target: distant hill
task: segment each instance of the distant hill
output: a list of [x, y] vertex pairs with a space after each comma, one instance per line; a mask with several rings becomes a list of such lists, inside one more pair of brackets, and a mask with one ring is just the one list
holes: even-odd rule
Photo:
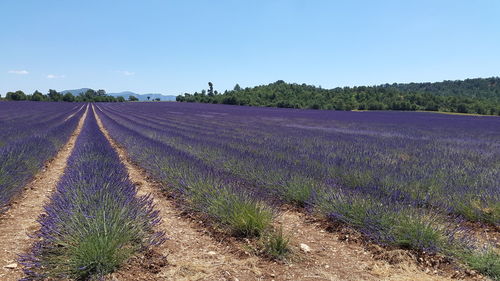
[[493, 77], [428, 83], [397, 83], [372, 86], [339, 87], [332, 89], [326, 89], [312, 85], [287, 83], [282, 80], [269, 84], [243, 89], [236, 85], [234, 90], [226, 91], [222, 94], [208, 94], [207, 90], [190, 94], [179, 95], [176, 101], [185, 102], [195, 102], [274, 107], [338, 110], [410, 110], [437, 111], [494, 115], [500, 115], [500, 77]]
[[[157, 93], [143, 94], [139, 94], [129, 91], [123, 91], [125, 92], [115, 93], [106, 93], [109, 95], [116, 97], [123, 96], [126, 100], [130, 96], [134, 96], [138, 98], [140, 102], [141, 101], [148, 101], [147, 97], [150, 97], [150, 100], [153, 100], [159, 97], [161, 101], [174, 101], [176, 100], [176, 96], [172, 95], [165, 95]], [[82, 89], [65, 90], [60, 92], [60, 93], [65, 94], [69, 92], [70, 93], [76, 96], [89, 90], [91, 88], [80, 88]]]
[[172, 95], [165, 95], [157, 93], [142, 94], [138, 94], [130, 91], [123, 91], [125, 92], [115, 93], [107, 93], [110, 95], [117, 97], [121, 96], [125, 98], [126, 100], [130, 96], [134, 96], [138, 98], [140, 102], [141, 101], [148, 101], [147, 97], [150, 97], [150, 100], [153, 100], [159, 97], [161, 101], [174, 101], [176, 100], [176, 96]]
[[86, 91], [90, 89], [91, 88], [82, 88], [80, 89], [66, 90], [59, 92], [62, 94], [70, 93], [74, 95], [75, 96], [76, 96], [82, 93], [82, 94], [86, 92]]

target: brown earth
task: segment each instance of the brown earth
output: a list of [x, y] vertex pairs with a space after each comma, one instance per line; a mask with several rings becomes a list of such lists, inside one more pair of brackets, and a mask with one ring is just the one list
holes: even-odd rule
[[64, 122], [65, 121], [66, 121], [71, 118], [75, 115], [86, 106], [85, 104], [83, 105], [74, 113], [65, 118]]
[[18, 255], [28, 251], [33, 241], [28, 235], [35, 232], [39, 227], [37, 220], [38, 216], [43, 213], [43, 207], [47, 202], [64, 172], [69, 157], [74, 147], [76, 139], [80, 132], [88, 110], [88, 106], [69, 140], [62, 148], [54, 158], [46, 163], [44, 169], [37, 174], [31, 182], [27, 184], [23, 193], [12, 203], [10, 207], [0, 218], [0, 281], [17, 280], [23, 276], [21, 267], [17, 262]]
[[[164, 231], [169, 239], [165, 243], [134, 257], [117, 272], [108, 276], [107, 280], [288, 280], [451, 280], [451, 273], [421, 269], [414, 258], [404, 251], [386, 251], [382, 249], [376, 253], [360, 243], [348, 243], [343, 233], [327, 232], [321, 223], [309, 220], [304, 214], [293, 210], [281, 211], [276, 220], [276, 224], [282, 226], [286, 235], [290, 237], [293, 254], [287, 261], [271, 261], [253, 254], [250, 243], [208, 230], [196, 216], [186, 216], [173, 199], [167, 197], [159, 184], [149, 178], [146, 172], [132, 162], [124, 151], [110, 136], [96, 113], [99, 126], [118, 153], [122, 161], [128, 170], [131, 181], [137, 185], [139, 195], [152, 195], [157, 210], [159, 210], [163, 221], [156, 230]], [[299, 248], [302, 243], [310, 247], [310, 252], [305, 252]]]

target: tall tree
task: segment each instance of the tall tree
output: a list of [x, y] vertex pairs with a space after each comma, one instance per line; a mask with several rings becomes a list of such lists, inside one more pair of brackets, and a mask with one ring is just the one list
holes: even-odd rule
[[95, 100], [97, 96], [97, 92], [96, 91], [92, 89], [89, 89], [85, 92], [84, 97], [86, 100], [87, 101], [93, 101]]
[[48, 96], [51, 101], [61, 101], [62, 99], [62, 95], [60, 93], [53, 89], [49, 89]]
[[45, 100], [45, 96], [40, 92], [37, 90], [32, 94], [31, 99], [33, 101], [41, 101]]
[[63, 96], [62, 100], [66, 102], [71, 102], [75, 101], [75, 97], [69, 92], [67, 93]]
[[6, 95], [6, 99], [9, 100], [17, 101], [26, 100], [27, 97], [26, 96], [24, 92], [20, 90], [19, 90], [15, 92], [8, 92]]
[[213, 83], [212, 82], [208, 82], [209, 89], [208, 90], [208, 96], [214, 96], [213, 85]]

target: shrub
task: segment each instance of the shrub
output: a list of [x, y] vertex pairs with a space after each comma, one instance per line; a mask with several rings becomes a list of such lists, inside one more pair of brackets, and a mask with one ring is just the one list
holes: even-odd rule
[[283, 196], [286, 201], [299, 207], [305, 207], [307, 203], [310, 199], [312, 195], [313, 191], [317, 189], [317, 182], [311, 179], [302, 177], [296, 176], [286, 183], [286, 184], [283, 188]]
[[269, 228], [273, 218], [273, 211], [262, 202], [255, 200], [244, 194], [238, 194], [227, 189], [220, 189], [215, 192], [210, 192], [203, 195], [206, 200], [204, 210], [211, 216], [215, 218], [217, 222], [228, 228], [231, 233], [236, 236], [251, 237], [260, 236], [265, 230]]
[[286, 258], [291, 252], [289, 245], [289, 238], [283, 234], [283, 229], [281, 228], [278, 230], [273, 230], [263, 236], [263, 250], [266, 255], [273, 259], [282, 260]]
[[490, 248], [486, 248], [479, 250], [473, 250], [469, 248], [462, 248], [455, 250], [455, 256], [461, 260], [471, 268], [486, 276], [490, 277], [495, 280], [500, 280], [500, 254], [494, 250]]

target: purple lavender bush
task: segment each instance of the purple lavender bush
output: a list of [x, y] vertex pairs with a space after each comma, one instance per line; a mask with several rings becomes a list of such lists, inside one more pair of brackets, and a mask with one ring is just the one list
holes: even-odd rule
[[99, 129], [93, 113], [89, 111], [80, 135], [77, 140], [64, 174], [49, 204], [45, 206], [45, 213], [38, 220], [42, 227], [36, 234], [37, 241], [32, 248], [31, 253], [22, 257], [21, 262], [25, 266], [26, 280], [35, 280], [47, 278], [69, 278], [77, 280], [99, 278], [116, 269], [134, 253], [151, 245], [163, 242], [164, 234], [153, 230], [154, 226], [160, 222], [158, 211], [154, 210], [150, 196], [137, 196], [136, 188], [128, 178], [126, 169], [110, 144]]

